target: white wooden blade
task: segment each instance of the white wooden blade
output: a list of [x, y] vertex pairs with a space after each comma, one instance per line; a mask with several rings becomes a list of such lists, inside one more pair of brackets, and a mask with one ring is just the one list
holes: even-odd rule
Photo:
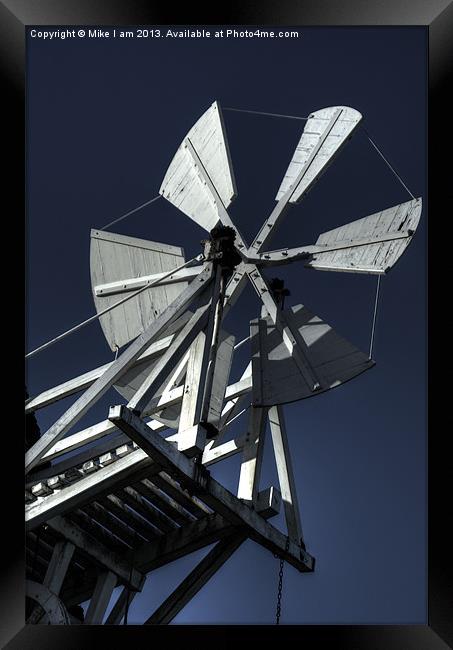
[[[184, 250], [180, 247], [125, 236], [104, 231], [92, 230], [90, 257], [91, 280], [95, 305], [98, 312], [119, 301], [118, 295], [96, 295], [95, 287], [109, 283], [169, 271], [184, 263]], [[141, 334], [147, 326], [159, 316], [166, 308], [187, 286], [187, 282], [150, 288], [99, 318], [105, 336], [112, 350], [121, 347]]]
[[[221, 220], [222, 210], [228, 207], [236, 196], [236, 187], [221, 110], [218, 102], [214, 102], [190, 130], [178, 149], [169, 167], [159, 190], [160, 194], [207, 231], [211, 230]], [[206, 182], [188, 148], [187, 140], [189, 140], [224, 206], [219, 206], [218, 201]]]
[[291, 187], [294, 191], [289, 199], [289, 203], [298, 203], [312, 184], [326, 168], [358, 125], [363, 116], [357, 110], [344, 106], [335, 106], [322, 109], [312, 113], [307, 121], [302, 135], [293, 155], [292, 159], [276, 196], [276, 200], [280, 201]]
[[[316, 243], [316, 251], [305, 266], [320, 270], [329, 270], [362, 273], [385, 273], [394, 265], [406, 249], [411, 241], [419, 222], [422, 208], [422, 199], [418, 198], [408, 202], [400, 204], [329, 231], [320, 235]], [[322, 252], [322, 248], [327, 248], [326, 252]]]
[[[285, 319], [295, 334], [302, 339], [305, 348], [304, 353], [319, 378], [320, 388], [313, 392], [303, 376], [295, 360], [288, 350], [281, 333], [273, 323], [269, 315], [265, 320], [267, 325], [265, 333], [256, 343], [259, 347], [261, 377], [253, 377], [253, 381], [260, 383], [259, 395], [258, 406], [270, 406], [297, 401], [316, 395], [340, 385], [372, 367], [374, 363], [368, 356], [339, 335], [325, 322], [302, 305], [297, 305], [283, 312]], [[256, 330], [255, 337], [260, 336]]]

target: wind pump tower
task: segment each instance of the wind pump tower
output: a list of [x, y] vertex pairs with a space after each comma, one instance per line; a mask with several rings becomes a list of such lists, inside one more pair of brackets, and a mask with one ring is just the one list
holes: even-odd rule
[[[27, 414], [79, 392], [80, 396], [26, 452], [26, 495], [28, 623], [79, 624], [78, 604], [90, 601], [83, 622], [118, 624], [127, 619], [129, 605], [153, 570], [214, 542], [215, 546], [147, 620], [147, 624], [168, 624], [248, 537], [303, 573], [314, 571], [314, 559], [305, 548], [284, 417], [284, 404], [319, 395], [361, 374], [375, 365], [370, 355], [356, 348], [302, 303], [285, 309], [283, 282], [266, 278], [265, 270], [296, 262], [315, 270], [376, 274], [387, 274], [409, 245], [419, 222], [423, 202], [419, 197], [320, 234], [314, 244], [270, 250], [270, 242], [289, 208], [299, 203], [357, 129], [362, 117], [358, 111], [342, 105], [317, 110], [310, 115], [276, 195], [276, 204], [249, 246], [227, 213], [237, 193], [220, 105], [215, 101], [184, 137], [163, 179], [159, 194], [207, 231], [201, 254], [187, 262], [180, 247], [98, 230], [91, 231], [91, 283], [97, 314], [107, 342], [116, 354], [115, 360], [26, 400]], [[249, 337], [238, 343], [222, 322], [249, 281], [261, 302], [261, 311], [249, 324]], [[210, 475], [209, 466], [235, 454], [242, 455], [237, 491], [234, 495]], [[77, 423], [112, 386], [126, 403], [112, 405], [105, 419], [82, 430], [73, 431]], [[279, 483], [263, 489], [259, 480], [268, 421]], [[244, 344], [250, 347], [250, 359], [238, 380], [230, 380], [234, 351]], [[246, 409], [246, 427], [241, 435], [228, 440], [228, 427]], [[283, 505], [287, 531], [282, 532], [269, 522]], [[123, 587], [107, 619], [105, 613], [115, 586]]]

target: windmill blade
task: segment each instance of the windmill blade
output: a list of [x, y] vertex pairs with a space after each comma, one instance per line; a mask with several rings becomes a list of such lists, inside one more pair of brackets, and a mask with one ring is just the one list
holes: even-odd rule
[[319, 110], [311, 114], [307, 121], [303, 132], [276, 196], [277, 204], [255, 238], [249, 250], [252, 254], [261, 251], [274, 234], [277, 226], [285, 212], [289, 204], [298, 203], [333, 160], [335, 156], [350, 137], [362, 118], [361, 114], [353, 108], [342, 106], [335, 106]]
[[[180, 247], [139, 239], [104, 231], [91, 230], [90, 267], [93, 296], [97, 313], [119, 301], [119, 295], [97, 295], [96, 290], [97, 286], [132, 278], [138, 278], [155, 273], [167, 272], [184, 263], [184, 250]], [[121, 347], [141, 334], [148, 325], [158, 317], [187, 286], [187, 282], [150, 288], [99, 318], [105, 336], [110, 347], [115, 352], [116, 346]]]
[[159, 193], [204, 229], [210, 231], [220, 221], [225, 222], [224, 215], [226, 210], [236, 196], [236, 187], [222, 115], [218, 102], [214, 102], [195, 124], [188, 133], [178, 149], [164, 177]]
[[255, 366], [253, 377], [255, 397], [259, 396], [257, 406], [271, 406], [288, 403], [316, 395], [336, 387], [373, 367], [374, 361], [337, 333], [319, 317], [313, 314], [304, 305], [297, 305], [283, 312], [284, 316], [299, 340], [302, 339], [305, 348], [304, 353], [320, 380], [319, 390], [313, 392], [284, 342], [282, 335], [269, 316], [264, 319], [265, 323], [264, 332], [257, 329], [253, 335], [258, 340], [252, 341], [252, 349], [259, 349], [258, 355], [254, 356]]
[[304, 266], [319, 270], [364, 273], [385, 273], [394, 265], [409, 245], [418, 225], [422, 208], [422, 199], [418, 198], [411, 201], [394, 206], [324, 233], [319, 236], [315, 247], [307, 247], [314, 249], [312, 257]]
[[289, 203], [298, 203], [313, 183], [327, 167], [358, 125], [363, 116], [357, 110], [344, 106], [335, 106], [322, 109], [312, 113], [306, 123], [304, 130], [276, 196], [276, 200], [280, 201], [288, 191], [292, 190], [289, 199]]

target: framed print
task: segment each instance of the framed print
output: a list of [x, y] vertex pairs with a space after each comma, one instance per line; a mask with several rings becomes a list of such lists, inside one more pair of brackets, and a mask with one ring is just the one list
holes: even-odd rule
[[266, 632], [344, 647], [447, 647], [452, 641], [444, 527], [448, 506], [448, 471], [442, 447], [446, 429], [431, 418], [445, 407], [445, 384], [431, 358], [444, 357], [432, 340], [432, 283], [441, 288], [448, 224], [445, 220], [446, 167], [437, 154], [448, 147], [443, 95], [448, 47], [448, 2], [416, 18], [395, 7], [383, 17], [346, 6], [341, 17], [329, 6], [322, 18], [314, 5], [290, 13], [285, 4], [275, 16], [265, 4], [257, 15], [222, 16], [186, 23], [144, 6], [73, 14], [4, 5], [5, 84], [11, 91], [9, 124], [19, 123], [11, 164], [21, 174], [18, 152], [25, 143], [26, 395], [26, 548], [12, 538], [23, 531], [22, 510], [11, 518], [4, 600], [12, 611], [3, 630], [6, 647], [54, 647], [66, 642], [66, 624], [73, 624], [70, 643], [79, 648], [116, 631], [145, 640], [153, 635], [208, 634], [224, 643]]

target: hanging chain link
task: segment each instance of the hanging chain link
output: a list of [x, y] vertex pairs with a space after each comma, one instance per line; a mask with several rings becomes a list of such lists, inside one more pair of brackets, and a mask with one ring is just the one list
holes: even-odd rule
[[[276, 617], [276, 625], [279, 625], [280, 621], [281, 613], [281, 606], [282, 592], [283, 580], [284, 560], [282, 557], [280, 560], [279, 575], [279, 579], [277, 596]], [[285, 552], [288, 552], [289, 546], [289, 537], [286, 537]]]

